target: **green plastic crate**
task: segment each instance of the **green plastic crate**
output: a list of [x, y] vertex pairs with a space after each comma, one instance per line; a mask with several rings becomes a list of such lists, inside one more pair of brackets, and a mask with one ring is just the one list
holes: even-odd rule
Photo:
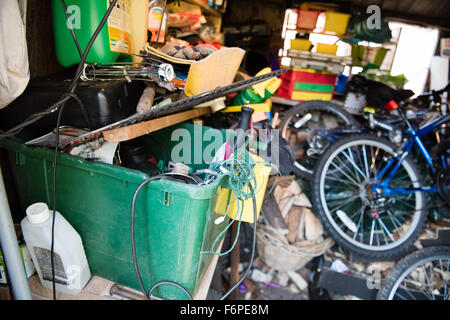
[[[204, 186], [190, 185], [174, 181], [164, 180], [153, 181], [140, 191], [136, 206], [135, 233], [138, 259], [144, 285], [148, 289], [159, 281], [168, 280], [181, 284], [193, 295], [213, 256], [209, 254], [200, 254], [201, 251], [209, 251], [214, 240], [228, 223], [228, 218], [220, 225], [214, 224], [214, 220], [223, 215], [224, 207], [216, 208], [218, 190], [226, 189], [228, 179], [222, 178]], [[132, 197], [138, 185], [149, 177], [144, 173], [134, 170], [97, 162], [91, 162], [79, 157], [61, 153], [58, 161], [57, 178], [57, 209], [72, 225], [78, 232], [82, 238], [89, 265], [92, 273], [124, 285], [139, 289], [132, 258], [131, 246], [130, 217]], [[42, 201], [52, 205], [53, 150], [28, 146], [9, 140], [1, 140], [0, 147], [7, 149], [13, 177], [19, 196], [22, 208], [26, 208], [29, 204]], [[170, 141], [171, 131], [178, 128], [186, 129], [194, 135], [195, 130], [202, 132], [210, 128], [184, 124], [156, 132], [154, 136], [166, 149], [168, 156], [176, 142]], [[184, 299], [188, 298], [179, 289], [165, 285], [155, 290], [154, 295], [164, 299]], [[158, 148], [144, 137], [145, 141], [157, 152]], [[200, 164], [194, 167], [200, 168], [208, 165]], [[192, 152], [197, 148], [192, 142]], [[227, 132], [221, 131], [224, 137]], [[203, 142], [202, 149], [207, 142]]]

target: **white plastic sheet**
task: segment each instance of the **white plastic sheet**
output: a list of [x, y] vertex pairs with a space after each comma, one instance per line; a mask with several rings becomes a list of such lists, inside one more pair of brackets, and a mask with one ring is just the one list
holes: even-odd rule
[[25, 89], [30, 79], [28, 56], [26, 38], [26, 0], [1, 0], [0, 3], [0, 92], [0, 109], [5, 107], [21, 94]]

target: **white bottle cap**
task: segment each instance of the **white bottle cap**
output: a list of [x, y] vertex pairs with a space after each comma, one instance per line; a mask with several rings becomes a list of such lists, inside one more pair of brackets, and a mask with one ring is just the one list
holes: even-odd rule
[[26, 212], [28, 220], [31, 224], [41, 223], [47, 220], [50, 216], [49, 208], [48, 208], [47, 204], [42, 202], [38, 202], [31, 205], [26, 209]]

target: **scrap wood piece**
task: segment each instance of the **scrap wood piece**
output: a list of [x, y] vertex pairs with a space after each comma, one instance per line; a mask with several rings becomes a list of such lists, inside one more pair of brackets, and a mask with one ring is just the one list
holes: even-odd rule
[[312, 205], [310, 201], [303, 191], [302, 193], [301, 193], [295, 197], [295, 200], [294, 205], [303, 207], [310, 208], [312, 207]]
[[207, 57], [199, 61], [195, 61], [191, 65], [186, 82], [185, 90], [186, 96], [194, 96], [200, 94], [222, 87], [232, 84], [238, 69], [245, 54], [245, 50], [235, 47], [230, 48], [223, 48], [213, 53]]
[[308, 283], [305, 280], [301, 275], [294, 271], [288, 271], [287, 273], [291, 279], [301, 291], [306, 289], [308, 287]]
[[271, 195], [264, 199], [264, 200], [261, 211], [267, 222], [270, 226], [276, 229], [288, 229], [288, 227], [285, 222], [275, 201], [272, 195]]
[[149, 133], [171, 126], [175, 124], [201, 116], [210, 113], [210, 107], [205, 107], [203, 108], [198, 108], [162, 117], [139, 123], [116, 129], [109, 130], [104, 132], [104, 137], [106, 141], [113, 142], [120, 142], [130, 140]]
[[303, 208], [299, 207], [292, 207], [292, 208], [289, 213], [287, 219], [288, 229], [289, 231], [286, 237], [287, 239], [290, 243], [294, 243], [298, 237], [300, 220], [303, 212]]
[[319, 219], [314, 215], [312, 211], [306, 208], [304, 209], [305, 219], [305, 239], [314, 241], [319, 239], [323, 234], [323, 227]]
[[276, 196], [279, 198], [275, 198], [278, 200], [278, 205], [282, 214], [283, 218], [287, 219], [287, 216], [290, 211], [296, 200], [296, 196], [302, 193], [300, 186], [297, 183], [294, 179], [289, 185], [287, 188], [283, 188], [283, 191], [277, 189]]
[[298, 230], [297, 239], [298, 241], [302, 241], [305, 240], [305, 215], [302, 209], [302, 213], [300, 216], [300, 220], [298, 226]]

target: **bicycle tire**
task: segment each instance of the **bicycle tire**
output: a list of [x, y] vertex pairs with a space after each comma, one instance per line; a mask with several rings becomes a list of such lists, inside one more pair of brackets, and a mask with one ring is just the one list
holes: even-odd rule
[[[287, 112], [280, 126], [281, 134], [284, 139], [288, 140], [288, 137], [286, 135], [286, 130], [289, 124], [292, 119], [296, 114], [301, 114], [310, 111], [319, 111], [328, 113], [334, 115], [339, 119], [345, 124], [345, 128], [358, 128], [359, 124], [353, 116], [345, 110], [339, 105], [335, 103], [327, 101], [317, 100], [313, 100], [300, 103]], [[305, 179], [310, 181], [312, 179], [313, 171], [313, 166], [309, 167], [302, 165], [295, 161], [293, 168], [293, 172], [297, 175]]]
[[450, 259], [450, 247], [430, 247], [420, 250], [418, 250], [406, 256], [393, 266], [386, 277], [383, 281], [380, 289], [377, 294], [376, 300], [393, 300], [394, 297], [402, 281], [413, 271], [419, 266], [434, 259]]
[[[417, 208], [414, 208], [414, 213], [410, 227], [407, 231], [405, 236], [401, 236], [402, 241], [394, 245], [386, 245], [385, 249], [376, 248], [375, 246], [370, 246], [352, 239], [344, 233], [333, 219], [329, 210], [325, 211], [323, 204], [325, 197], [322, 190], [322, 181], [324, 181], [323, 172], [326, 165], [329, 166], [334, 156], [339, 154], [339, 149], [343, 150], [348, 146], [369, 141], [373, 141], [379, 145], [384, 147], [392, 153], [395, 149], [395, 145], [387, 140], [374, 136], [369, 135], [353, 136], [355, 135], [340, 139], [340, 140], [329, 148], [320, 158], [315, 167], [312, 183], [312, 199], [315, 212], [319, 217], [325, 229], [332, 238], [341, 246], [345, 249], [361, 257], [369, 260], [384, 261], [392, 261], [402, 257], [412, 251], [414, 243], [421, 233], [425, 225], [426, 214], [425, 209], [425, 196], [422, 192], [415, 193], [415, 199]], [[407, 157], [403, 162], [402, 166], [412, 180], [415, 187], [420, 186], [422, 182], [422, 178], [418, 169], [414, 162]], [[362, 217], [365, 210], [363, 210]]]

